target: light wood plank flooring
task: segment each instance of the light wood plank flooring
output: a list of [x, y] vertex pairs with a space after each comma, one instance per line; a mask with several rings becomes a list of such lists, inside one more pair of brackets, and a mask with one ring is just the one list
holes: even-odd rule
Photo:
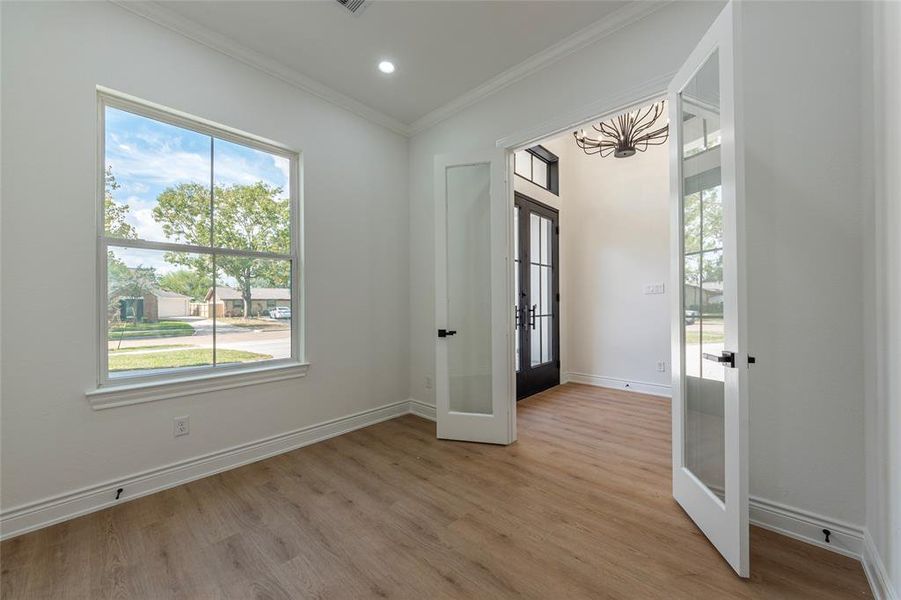
[[669, 403], [653, 397], [570, 384], [540, 394], [519, 403], [519, 442], [509, 447], [437, 441], [433, 423], [410, 415], [4, 542], [0, 548], [3, 599], [26, 598], [404, 598], [433, 600], [447, 598], [767, 598], [870, 598], [869, 590], [858, 562], [754, 527], [752, 534], [752, 579], [740, 581], [671, 498]]

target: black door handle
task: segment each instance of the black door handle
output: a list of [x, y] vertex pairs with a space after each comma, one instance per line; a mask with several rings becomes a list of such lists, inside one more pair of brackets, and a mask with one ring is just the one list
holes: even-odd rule
[[456, 330], [452, 330], [438, 329], [438, 337], [442, 338], [455, 335], [457, 332]]
[[722, 351], [720, 355], [717, 355], [705, 353], [702, 355], [704, 359], [723, 364], [731, 368], [735, 368], [735, 353], [730, 351]]

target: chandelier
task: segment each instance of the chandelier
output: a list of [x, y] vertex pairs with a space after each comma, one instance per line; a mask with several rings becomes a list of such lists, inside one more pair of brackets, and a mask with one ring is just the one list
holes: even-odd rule
[[573, 133], [577, 145], [588, 155], [600, 154], [601, 158], [612, 154], [617, 158], [630, 157], [638, 151], [645, 152], [649, 146], [661, 145], [668, 139], [669, 124], [651, 130], [658, 118], [664, 114], [664, 100], [647, 108], [625, 113], [609, 121], [603, 121], [591, 127], [601, 135], [594, 138], [586, 135], [584, 129]]

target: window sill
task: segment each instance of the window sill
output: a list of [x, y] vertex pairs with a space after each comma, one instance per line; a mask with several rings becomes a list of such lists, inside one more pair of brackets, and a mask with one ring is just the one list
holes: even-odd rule
[[84, 393], [94, 411], [173, 398], [295, 378], [304, 377], [309, 369], [309, 363], [292, 363], [237, 371], [228, 373], [212, 373], [203, 375], [159, 381], [105, 385]]

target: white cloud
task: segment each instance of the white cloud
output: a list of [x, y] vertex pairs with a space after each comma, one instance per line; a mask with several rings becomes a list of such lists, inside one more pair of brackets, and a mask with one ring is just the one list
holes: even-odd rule
[[135, 228], [138, 238], [146, 240], [159, 241], [179, 241], [177, 240], [169, 240], [163, 231], [162, 227], [154, 218], [152, 214], [152, 209], [146, 208], [131, 210], [126, 220]]
[[135, 194], [141, 194], [145, 193], [149, 191], [149, 186], [143, 183], [134, 181], [121, 185], [121, 189], [123, 189], [126, 193]]
[[166, 186], [186, 182], [196, 182], [200, 183], [209, 181], [210, 169], [209, 158], [192, 153], [182, 151], [170, 153], [133, 149], [127, 152], [121, 153], [108, 157], [108, 161], [117, 177], [123, 179], [136, 178]]
[[152, 250], [116, 247], [111, 249], [115, 256], [125, 263], [127, 267], [134, 268], [138, 267], [149, 268], [154, 268], [157, 275], [162, 275], [182, 268], [178, 265], [172, 264], [165, 261], [165, 252]]

